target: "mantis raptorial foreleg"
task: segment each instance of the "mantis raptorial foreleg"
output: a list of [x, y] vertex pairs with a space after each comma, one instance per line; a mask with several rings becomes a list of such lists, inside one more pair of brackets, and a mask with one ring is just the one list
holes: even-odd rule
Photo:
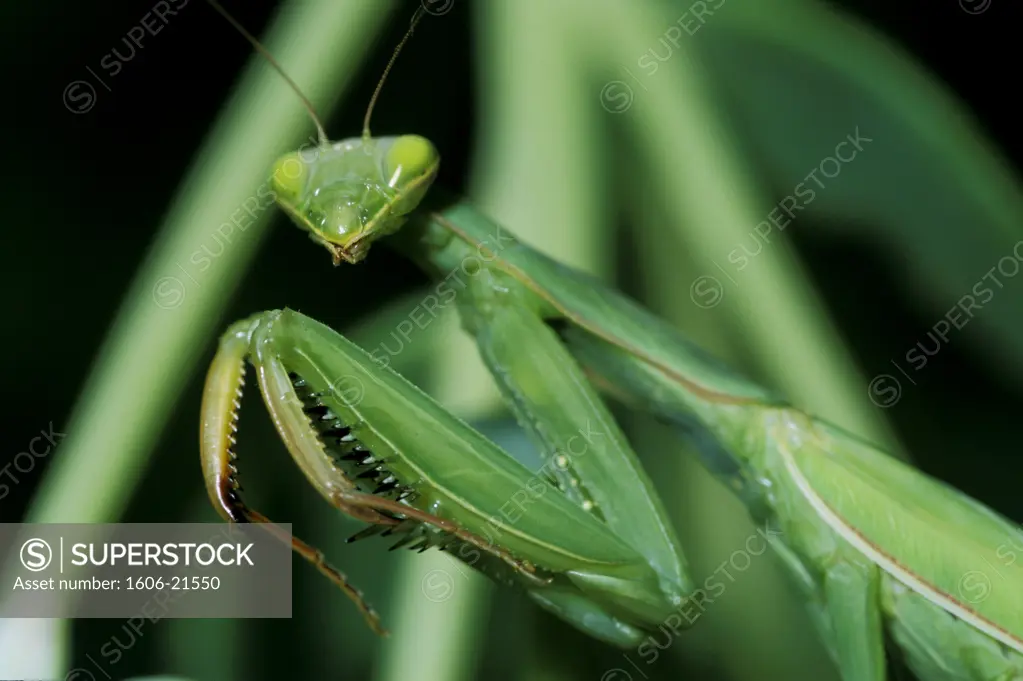
[[[220, 347], [208, 373], [203, 405], [203, 433], [202, 452], [208, 492], [215, 506], [226, 519], [239, 523], [271, 523], [267, 516], [241, 502], [234, 451], [237, 418], [244, 378], [244, 360], [251, 359], [256, 369], [264, 399], [281, 439], [311, 483], [333, 506], [359, 520], [376, 525], [391, 527], [400, 525], [403, 519], [430, 526], [493, 555], [538, 584], [545, 582], [533, 574], [532, 566], [515, 558], [489, 541], [463, 530], [444, 518], [389, 499], [358, 491], [335, 461], [330, 459], [316, 435], [292, 379], [265, 343], [273, 313], [234, 324], [221, 338]], [[373, 631], [385, 634], [379, 618], [343, 574], [327, 562], [322, 552], [294, 536], [291, 540], [294, 550], [315, 566], [318, 571], [340, 587], [357, 605]], [[319, 436], [341, 440], [350, 436], [348, 429], [328, 428]], [[356, 448], [346, 455], [353, 461], [364, 462], [370, 453]]]
[[[400, 502], [413, 491], [388, 484], [387, 476], [381, 473], [386, 463], [355, 443], [342, 456], [350, 463], [369, 467], [372, 479], [383, 479], [392, 492], [397, 492], [396, 500], [380, 496], [380, 484], [372, 493], [362, 492], [324, 448], [324, 442], [332, 440], [338, 448], [355, 441], [350, 428], [340, 426], [318, 399], [323, 393], [307, 393], [307, 401], [301, 400], [296, 390], [305, 387], [305, 382], [290, 375], [274, 351], [270, 336], [277, 313], [271, 312], [234, 324], [221, 339], [219, 350], [208, 373], [202, 409], [203, 419], [202, 457], [209, 496], [225, 519], [237, 522], [269, 522], [266, 517], [245, 505], [240, 498], [234, 447], [246, 359], [254, 366], [265, 403], [282, 440], [311, 484], [337, 509], [358, 520], [392, 528], [407, 520], [429, 526], [504, 561], [529, 582], [541, 585], [548, 581], [536, 575], [530, 563], [512, 557], [508, 551], [446, 519]], [[342, 588], [358, 606], [374, 630], [384, 634], [378, 617], [341, 573], [328, 563], [321, 552], [297, 538], [291, 538], [294, 550]], [[318, 429], [309, 412], [319, 410]], [[330, 393], [341, 394], [334, 381], [329, 386]]]
[[[236, 454], [235, 450], [237, 425], [245, 373], [245, 358], [249, 351], [249, 341], [252, 325], [248, 320], [234, 325], [221, 338], [218, 351], [208, 371], [201, 410], [203, 419], [202, 428], [201, 452], [207, 491], [214, 506], [227, 521], [273, 524], [266, 516], [248, 507], [241, 499], [241, 487], [237, 479]], [[293, 550], [339, 587], [357, 606], [370, 627], [378, 634], [386, 634], [375, 611], [365, 602], [361, 593], [349, 583], [345, 575], [329, 564], [320, 550], [293, 536], [290, 540]], [[377, 517], [363, 515], [368, 522], [377, 522]]]

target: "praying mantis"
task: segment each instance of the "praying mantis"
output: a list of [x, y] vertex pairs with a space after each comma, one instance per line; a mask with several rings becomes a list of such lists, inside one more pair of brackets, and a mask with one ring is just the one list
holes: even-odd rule
[[[439, 547], [502, 583], [521, 589], [538, 604], [594, 638], [622, 648], [641, 647], [652, 630], [688, 628], [707, 595], [691, 579], [681, 545], [653, 486], [601, 394], [659, 417], [694, 441], [705, 464], [739, 495], [753, 519], [775, 529], [768, 541], [803, 595], [826, 646], [846, 681], [884, 680], [886, 641], [893, 643], [920, 679], [1010, 680], [1023, 678], [1023, 570], [1015, 552], [1023, 550], [1023, 532], [994, 511], [731, 371], [682, 337], [680, 333], [618, 292], [533, 250], [463, 200], [431, 188], [441, 157], [431, 142], [415, 135], [374, 138], [368, 124], [378, 90], [373, 93], [361, 136], [331, 143], [308, 101], [253, 37], [209, 0], [283, 75], [309, 110], [320, 136], [317, 148], [283, 155], [270, 171], [276, 203], [339, 265], [361, 263], [378, 240], [400, 251], [440, 282], [436, 295], [454, 303], [512, 412], [546, 458], [541, 474], [531, 471], [388, 367], [388, 359], [368, 353], [328, 327], [291, 309], [262, 312], [229, 326], [207, 373], [201, 410], [201, 460], [206, 489], [218, 513], [231, 522], [270, 522], [240, 499], [234, 438], [247, 363], [251, 367], [280, 439], [312, 486], [334, 507], [369, 526], [355, 537], [390, 535], [411, 548]], [[375, 631], [384, 633], [378, 615], [317, 549], [293, 537], [292, 548], [347, 593]]]

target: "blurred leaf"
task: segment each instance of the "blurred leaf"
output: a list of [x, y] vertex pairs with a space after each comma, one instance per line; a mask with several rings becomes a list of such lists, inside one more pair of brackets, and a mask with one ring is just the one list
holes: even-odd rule
[[[823, 188], [808, 180], [817, 197], [808, 203], [808, 213], [844, 218], [839, 224], [879, 243], [936, 320], [948, 312], [964, 326], [976, 314], [975, 332], [963, 335], [998, 374], [1008, 365], [1017, 380], [1023, 380], [1023, 317], [1009, 296], [1001, 295], [1001, 288], [1022, 286], [1013, 279], [1023, 259], [1023, 197], [1018, 175], [989, 140], [962, 102], [903, 50], [871, 28], [818, 2], [731, 3], [712, 17], [695, 39], [748, 149], [766, 162], [775, 189], [787, 196], [850, 134], [871, 138], [862, 151], [829, 180], [818, 171]], [[958, 303], [969, 308], [971, 295], [977, 306], [971, 312], [950, 312]]]
[[[713, 269], [771, 210], [754, 173], [711, 95], [710, 81], [691, 47], [683, 41], [656, 73], [634, 89], [627, 82], [610, 80], [600, 92], [600, 103], [612, 111], [614, 102], [605, 100], [608, 85], [621, 84], [620, 90], [631, 92], [618, 116], [632, 137], [636, 153], [626, 162], [641, 164], [653, 198], [664, 203], [670, 228], [678, 231], [680, 242], [708, 271], [676, 295], [688, 295], [693, 304], [691, 316], [728, 314], [736, 332], [743, 336], [765, 383], [777, 388], [795, 404], [832, 421], [900, 456], [896, 437], [881, 412], [867, 399], [866, 382], [851, 358], [824, 302], [810, 281], [796, 252], [783, 240], [739, 278]], [[671, 28], [677, 15], [658, 5], [624, 5], [608, 0], [587, 3], [560, 2], [578, 49], [589, 55], [603, 78], [621, 77], [622, 65], [634, 62]], [[718, 296], [707, 305], [697, 299], [697, 285], [716, 284]]]

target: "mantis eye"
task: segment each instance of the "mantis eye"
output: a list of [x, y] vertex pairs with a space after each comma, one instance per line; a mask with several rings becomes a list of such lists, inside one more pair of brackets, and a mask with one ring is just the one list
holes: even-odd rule
[[416, 135], [405, 135], [396, 138], [387, 153], [385, 160], [385, 171], [389, 186], [399, 189], [407, 182], [420, 177], [428, 172], [437, 164], [438, 156], [436, 149], [430, 141], [423, 137]]
[[272, 182], [273, 188], [279, 200], [285, 200], [291, 202], [296, 202], [303, 192], [310, 173], [309, 168], [298, 152], [292, 152], [281, 157], [275, 162], [273, 167]]

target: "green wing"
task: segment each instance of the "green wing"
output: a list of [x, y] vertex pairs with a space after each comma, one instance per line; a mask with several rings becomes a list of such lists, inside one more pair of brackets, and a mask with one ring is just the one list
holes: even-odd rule
[[800, 489], [828, 524], [902, 583], [939, 606], [1013, 648], [1023, 653], [1023, 566], [1011, 548], [1023, 548], [1023, 532], [1001, 516], [958, 491], [889, 456], [836, 427], [820, 421], [794, 420], [787, 415], [781, 417], [774, 439]]

